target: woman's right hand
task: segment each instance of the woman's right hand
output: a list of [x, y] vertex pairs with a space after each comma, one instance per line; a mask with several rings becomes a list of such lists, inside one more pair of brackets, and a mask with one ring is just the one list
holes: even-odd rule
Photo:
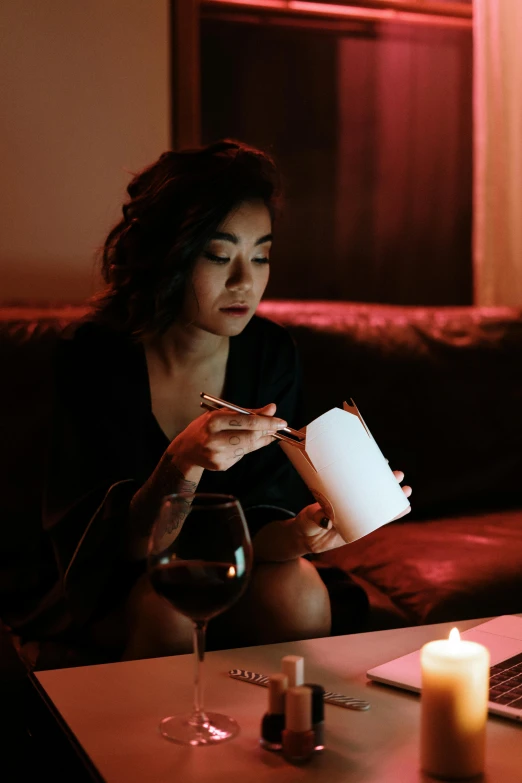
[[252, 409], [252, 415], [239, 414], [229, 410], [220, 410], [207, 412], [195, 419], [180, 433], [174, 438], [166, 451], [185, 478], [194, 467], [214, 471], [224, 471], [236, 463], [246, 454], [270, 444], [276, 431], [287, 426], [287, 422], [274, 416], [276, 405], [272, 403], [259, 409]]

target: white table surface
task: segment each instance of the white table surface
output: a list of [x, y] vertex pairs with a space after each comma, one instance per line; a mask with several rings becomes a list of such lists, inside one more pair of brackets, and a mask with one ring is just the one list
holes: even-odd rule
[[[188, 655], [48, 671], [34, 675], [106, 783], [206, 783], [306, 781], [317, 783], [409, 783], [432, 780], [418, 770], [420, 705], [420, 696], [369, 682], [364, 674], [369, 668], [416, 649], [429, 640], [446, 637], [454, 624], [462, 631], [482, 621], [459, 622], [208, 653], [205, 662], [205, 707], [236, 717], [242, 729], [237, 737], [219, 746], [194, 748], [177, 745], [161, 737], [158, 727], [160, 719], [169, 714], [190, 710], [192, 702], [193, 658]], [[326, 751], [303, 766], [291, 766], [279, 755], [262, 750], [258, 744], [260, 720], [267, 704], [267, 689], [231, 679], [226, 672], [235, 667], [268, 674], [279, 670], [281, 656], [288, 654], [304, 655], [306, 681], [321, 683], [326, 689], [369, 700], [372, 708], [362, 713], [325, 704]], [[488, 717], [485, 783], [515, 783], [522, 780], [522, 725], [493, 716]]]

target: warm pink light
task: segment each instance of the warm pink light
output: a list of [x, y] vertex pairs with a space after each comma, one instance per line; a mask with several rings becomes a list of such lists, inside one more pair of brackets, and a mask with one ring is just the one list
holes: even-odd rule
[[[361, 9], [353, 7], [322, 3], [308, 2], [301, 0], [214, 0], [214, 2], [221, 2], [230, 5], [236, 5], [292, 11], [302, 11], [312, 13], [330, 14], [340, 16], [356, 17], [361, 15]], [[383, 19], [383, 13], [388, 17], [392, 18], [398, 12], [391, 10], [384, 11], [380, 10], [364, 9], [364, 13], [365, 17], [369, 16], [379, 19]]]
[[471, 20], [463, 16], [446, 16], [435, 14], [426, 14], [390, 9], [375, 9], [325, 3], [309, 2], [305, 0], [203, 0], [203, 5], [228, 5], [262, 9], [271, 9], [275, 11], [300, 13], [312, 16], [317, 15], [368, 21], [389, 21], [432, 24], [459, 26], [470, 28]]
[[[311, 2], [305, 2], [301, 0], [288, 0], [285, 6], [292, 10], [298, 10], [336, 15], [348, 17], [356, 17], [361, 15], [361, 8]], [[392, 20], [399, 12], [389, 9], [375, 10], [364, 8], [364, 14], [365, 18], [372, 17], [378, 20], [388, 19]]]

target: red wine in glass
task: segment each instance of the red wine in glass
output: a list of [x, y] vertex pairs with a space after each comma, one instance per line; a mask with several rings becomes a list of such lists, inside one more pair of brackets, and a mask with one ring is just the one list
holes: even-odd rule
[[233, 563], [220, 563], [195, 560], [191, 561], [173, 561], [167, 564], [154, 566], [150, 572], [150, 580], [157, 593], [165, 597], [178, 611], [196, 621], [207, 621], [221, 613], [237, 600], [245, 588], [248, 577], [245, 571], [239, 576], [236, 567]]
[[191, 714], [168, 716], [161, 721], [160, 730], [165, 737], [181, 744], [200, 745], [214, 744], [234, 737], [239, 729], [236, 721], [228, 716], [203, 711], [201, 670], [204, 658], [205, 634], [207, 622], [231, 606], [241, 595], [247, 586], [252, 566], [252, 547], [245, 518], [239, 501], [234, 496], [199, 493], [180, 493], [164, 498], [149, 540], [148, 571], [151, 583], [156, 592], [167, 600], [175, 610], [190, 618], [194, 624], [194, 648], [196, 664], [194, 709]]

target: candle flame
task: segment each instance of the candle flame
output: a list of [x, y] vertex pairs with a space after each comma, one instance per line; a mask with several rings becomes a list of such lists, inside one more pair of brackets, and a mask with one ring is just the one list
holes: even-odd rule
[[453, 643], [455, 644], [460, 642], [460, 635], [458, 630], [455, 626], [450, 632], [449, 636], [449, 640]]
[[230, 578], [232, 578], [236, 576], [236, 571], [235, 567], [231, 565], [228, 570], [227, 575]]

